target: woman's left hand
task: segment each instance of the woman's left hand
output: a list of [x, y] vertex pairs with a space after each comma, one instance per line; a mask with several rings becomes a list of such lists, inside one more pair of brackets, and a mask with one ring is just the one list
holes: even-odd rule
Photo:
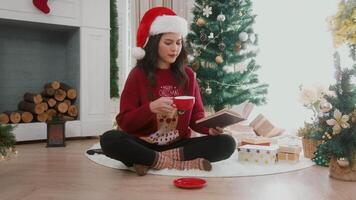
[[224, 131], [224, 129], [220, 127], [217, 127], [213, 128], [209, 128], [209, 135], [218, 135], [223, 133]]

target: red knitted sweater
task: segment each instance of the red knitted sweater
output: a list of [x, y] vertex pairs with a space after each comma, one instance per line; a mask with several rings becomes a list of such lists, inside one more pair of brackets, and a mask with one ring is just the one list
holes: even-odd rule
[[195, 124], [195, 121], [204, 117], [204, 111], [201, 97], [198, 85], [195, 78], [194, 72], [189, 67], [185, 67], [185, 70], [189, 78], [189, 83], [187, 93], [180, 87], [178, 85], [169, 69], [158, 69], [155, 71], [156, 85], [153, 89], [150, 85], [142, 69], [135, 67], [130, 73], [120, 98], [120, 111], [116, 118], [117, 123], [122, 130], [128, 133], [139, 137], [142, 136], [147, 136], [156, 132], [157, 132], [157, 115], [151, 112], [149, 107], [150, 99], [150, 94], [153, 95], [153, 100], [163, 96], [168, 97], [183, 95], [195, 96], [195, 103], [193, 108], [187, 111], [182, 115], [178, 115], [178, 121], [175, 127], [181, 138], [189, 138], [191, 135], [191, 129], [199, 133], [208, 134], [208, 127], [200, 127]]

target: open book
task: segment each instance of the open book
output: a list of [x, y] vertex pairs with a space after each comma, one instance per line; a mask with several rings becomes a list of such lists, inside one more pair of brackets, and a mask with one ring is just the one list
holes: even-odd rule
[[233, 108], [229, 109], [226, 108], [217, 112], [213, 114], [198, 120], [196, 122], [197, 125], [212, 128], [219, 127], [223, 128], [230, 125], [246, 120], [251, 112], [255, 104], [248, 102], [248, 100], [244, 102]]

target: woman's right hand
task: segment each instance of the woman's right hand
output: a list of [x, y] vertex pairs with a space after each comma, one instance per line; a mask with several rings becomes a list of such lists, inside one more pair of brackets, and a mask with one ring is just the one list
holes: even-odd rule
[[169, 114], [175, 111], [175, 109], [177, 108], [173, 107], [173, 98], [171, 97], [161, 97], [153, 101], [149, 104], [150, 109], [153, 113], [160, 114]]

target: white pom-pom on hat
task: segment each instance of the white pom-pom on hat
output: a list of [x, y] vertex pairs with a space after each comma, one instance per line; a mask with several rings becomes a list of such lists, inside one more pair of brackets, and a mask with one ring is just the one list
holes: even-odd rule
[[138, 60], [142, 59], [143, 57], [144, 59], [145, 54], [145, 50], [143, 48], [139, 47], [134, 47], [132, 50], [132, 56]]
[[187, 25], [187, 21], [183, 18], [178, 16], [170, 9], [166, 7], [156, 7], [147, 11], [142, 18], [137, 31], [136, 42], [136, 47], [132, 48], [132, 53], [133, 57], [139, 60], [143, 58], [145, 54], [144, 48], [148, 40], [149, 36], [156, 35], [163, 33], [173, 32], [174, 33], [180, 33], [184, 37], [187, 35], [188, 31]]

